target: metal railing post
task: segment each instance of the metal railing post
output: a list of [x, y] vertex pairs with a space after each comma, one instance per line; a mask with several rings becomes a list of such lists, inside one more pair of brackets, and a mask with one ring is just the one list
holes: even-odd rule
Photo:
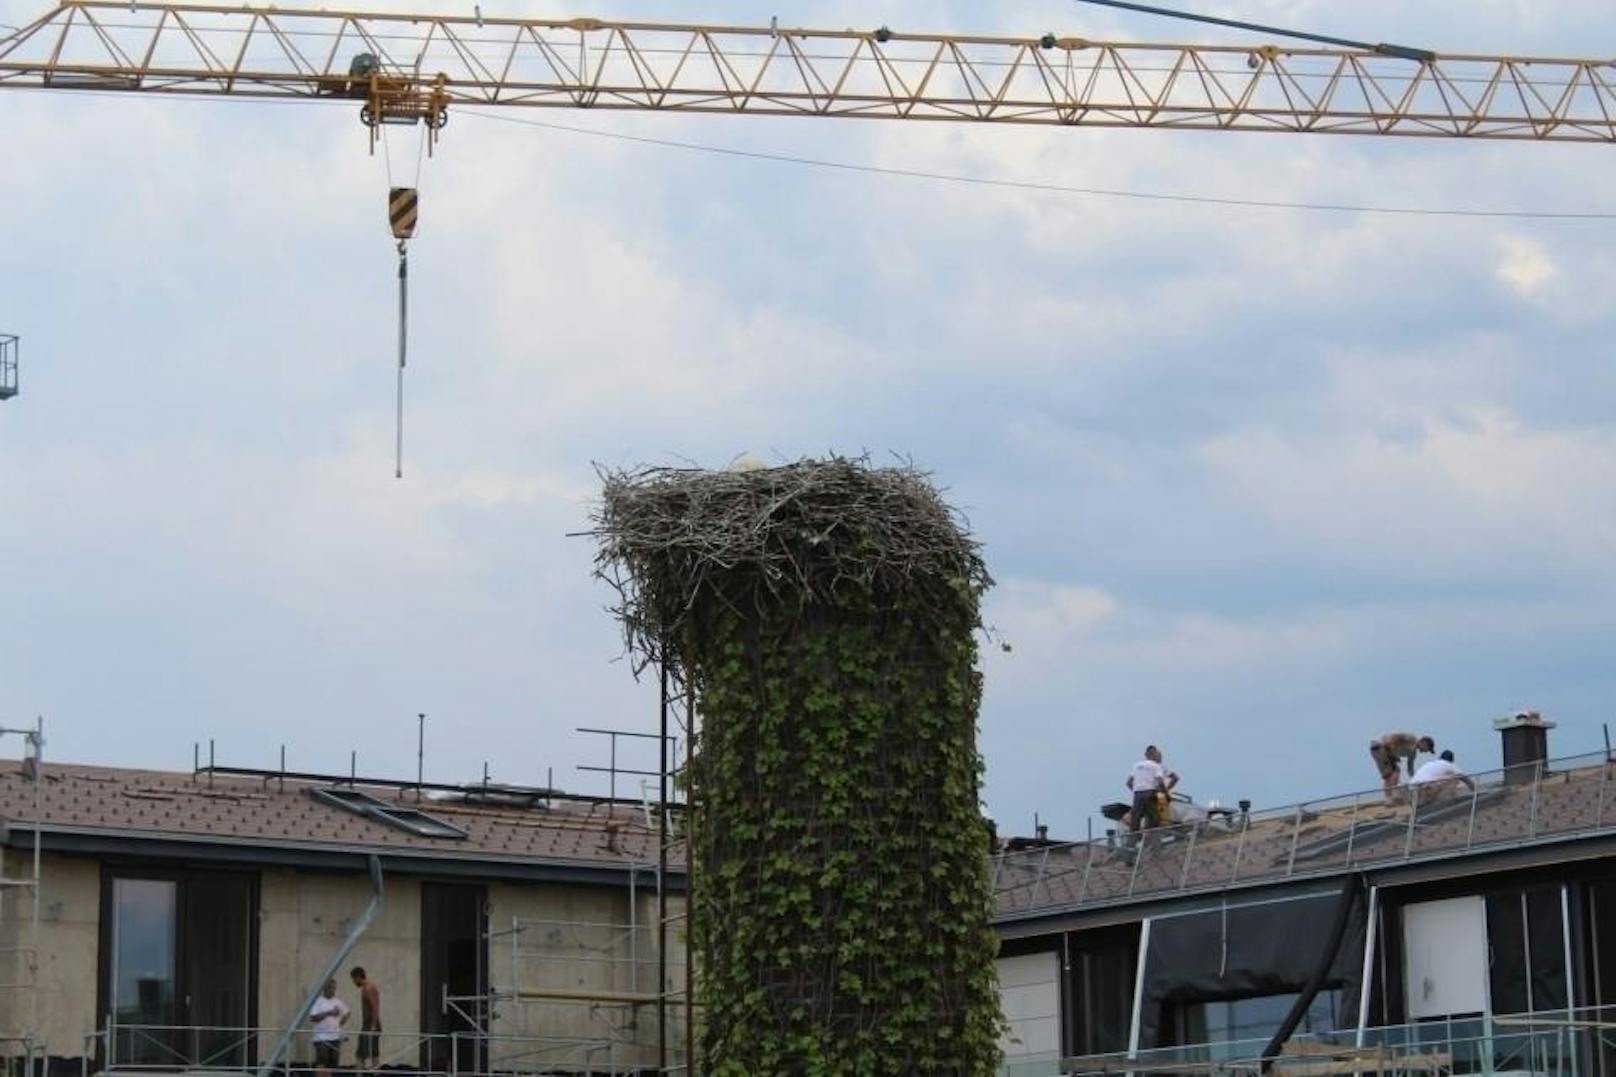
[[1095, 854], [1095, 843], [1092, 839], [1088, 844], [1088, 848], [1083, 875], [1076, 903], [1081, 905], [1086, 898]]
[[1180, 890], [1185, 889], [1188, 885], [1196, 842], [1200, 827], [1195, 824], [1188, 824], [1190, 831], [1183, 868], [1181, 873]]
[[1529, 827], [1528, 838], [1535, 838], [1537, 830], [1537, 818], [1540, 792], [1543, 775], [1543, 761], [1539, 760], [1534, 765], [1535, 769], [1529, 820]]
[[1357, 817], [1360, 807], [1361, 793], [1355, 793], [1352, 812], [1349, 824], [1348, 840], [1345, 852], [1344, 866], [1351, 866], [1354, 851], [1357, 823]]
[[1601, 776], [1599, 794], [1597, 800], [1596, 814], [1594, 828], [1598, 829], [1602, 826], [1603, 814], [1611, 764], [1608, 758], [1601, 770]]
[[1417, 818], [1419, 806], [1419, 786], [1411, 785], [1408, 790], [1409, 816], [1405, 839], [1404, 859], [1407, 860], [1412, 855], [1412, 842], [1417, 824]]
[[1470, 807], [1466, 842], [1465, 849], [1470, 849], [1473, 845], [1476, 818], [1479, 800], [1480, 784], [1472, 780], [1472, 802]]
[[1236, 849], [1229, 879], [1231, 883], [1238, 880], [1241, 860], [1246, 836], [1250, 828], [1250, 820], [1249, 813], [1242, 812], [1242, 823], [1240, 833], [1237, 839]]
[[1138, 836], [1134, 849], [1134, 857], [1127, 894], [1131, 897], [1133, 895], [1141, 863], [1145, 856], [1149, 843], [1149, 836], [1154, 828], [1142, 828], [1135, 832]]
[[1047, 869], [1047, 863], [1049, 855], [1049, 847], [1045, 846], [1041, 855], [1038, 871], [1029, 899], [1029, 908], [1037, 907], [1039, 891], [1043, 884]]
[[1303, 812], [1303, 804], [1298, 802], [1293, 822], [1293, 836], [1285, 875], [1288, 877], [1294, 873], [1294, 866], [1299, 846]]

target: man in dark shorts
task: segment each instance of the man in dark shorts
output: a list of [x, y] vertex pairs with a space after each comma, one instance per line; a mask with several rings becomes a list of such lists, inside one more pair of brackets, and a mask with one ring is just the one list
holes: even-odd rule
[[362, 1021], [357, 1047], [357, 1061], [361, 1070], [369, 1071], [378, 1068], [380, 1052], [381, 1017], [379, 988], [369, 980], [365, 968], [357, 966], [350, 971], [352, 982], [360, 991]]
[[321, 1077], [331, 1077], [332, 1073], [340, 1067], [340, 1050], [342, 1038], [342, 1030], [352, 1010], [342, 1000], [336, 997], [337, 982], [330, 978], [323, 987], [321, 996], [315, 1002], [309, 1012], [309, 1019], [313, 1025], [312, 1040], [315, 1058], [315, 1073]]
[[1401, 780], [1400, 765], [1405, 764], [1409, 778], [1414, 777], [1416, 757], [1421, 753], [1430, 753], [1436, 751], [1433, 737], [1405, 732], [1393, 732], [1383, 734], [1371, 741], [1369, 750], [1383, 784], [1383, 791], [1386, 803], [1397, 804]]

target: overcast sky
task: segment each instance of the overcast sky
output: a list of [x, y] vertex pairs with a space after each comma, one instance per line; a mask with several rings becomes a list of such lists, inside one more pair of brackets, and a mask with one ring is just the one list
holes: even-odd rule
[[[1161, 744], [1194, 796], [1275, 804], [1374, 785], [1367, 740], [1392, 727], [1431, 733], [1475, 770], [1498, 763], [1492, 718], [1530, 706], [1558, 721], [1557, 754], [1596, 749], [1616, 699], [1616, 224], [1222, 208], [984, 188], [738, 159], [525, 127], [459, 112], [422, 174], [423, 224], [413, 249], [405, 479], [392, 478], [395, 264], [382, 209], [389, 174], [350, 109], [0, 93], [0, 331], [23, 335], [23, 395], [0, 406], [0, 721], [45, 715], [55, 759], [184, 769], [195, 742], [216, 738], [221, 763], [272, 766], [283, 742], [295, 767], [413, 774], [415, 713], [428, 711], [428, 776], [543, 782], [596, 791], [606, 748], [574, 727], [654, 728], [654, 694], [632, 680], [581, 530], [598, 489], [593, 464], [726, 463], [737, 454], [899, 453], [932, 472], [969, 517], [998, 581], [986, 613], [1013, 650], [984, 649], [987, 804], [1005, 831], [1028, 832], [1034, 813], [1076, 837], [1148, 740]], [[1446, 208], [1613, 211], [1614, 148], [546, 112], [557, 123], [773, 153], [1004, 179], [1220, 197]], [[1324, 32], [1457, 50], [1616, 56], [1616, 9], [1584, 0], [1229, 1], [1212, 10]], [[1226, 32], [1053, 2], [747, 5], [706, 2], [546, 8], [485, 0], [483, 12], [782, 22], [1223, 41]], [[0, 0], [0, 24], [37, 15], [31, 0]], [[394, 132], [395, 179], [415, 168]]]

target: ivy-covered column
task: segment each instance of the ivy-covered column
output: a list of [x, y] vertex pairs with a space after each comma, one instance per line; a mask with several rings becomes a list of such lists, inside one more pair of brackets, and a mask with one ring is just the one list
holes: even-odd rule
[[974, 542], [925, 476], [906, 468], [872, 469], [857, 460], [831, 459], [749, 471], [649, 470], [608, 475], [598, 522], [601, 575], [617, 587], [631, 650], [643, 661], [667, 661], [695, 690], [702, 729], [691, 782], [693, 936], [702, 1072], [713, 1077], [797, 1074], [985, 1077], [997, 1070], [999, 1018], [976, 729], [981, 684], [975, 665], [980, 596], [991, 583]]

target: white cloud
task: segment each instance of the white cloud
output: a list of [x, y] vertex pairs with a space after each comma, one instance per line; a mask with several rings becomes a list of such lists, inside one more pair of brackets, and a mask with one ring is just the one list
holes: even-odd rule
[[1507, 235], [1499, 240], [1500, 253], [1494, 270], [1497, 277], [1518, 294], [1527, 297], [1535, 296], [1558, 275], [1558, 268], [1549, 253], [1542, 244], [1528, 237]]
[[1616, 502], [1607, 495], [1616, 483], [1616, 433], [1609, 429], [1535, 429], [1502, 412], [1480, 412], [1461, 419], [1430, 417], [1412, 435], [1399, 437], [1364, 429], [1332, 436], [1249, 427], [1207, 441], [1198, 453], [1233, 505], [1268, 523], [1283, 544], [1305, 543], [1320, 564], [1369, 566], [1404, 577], [1501, 579], [1569, 577], [1606, 589], [1616, 583], [1608, 552], [1616, 538]]

